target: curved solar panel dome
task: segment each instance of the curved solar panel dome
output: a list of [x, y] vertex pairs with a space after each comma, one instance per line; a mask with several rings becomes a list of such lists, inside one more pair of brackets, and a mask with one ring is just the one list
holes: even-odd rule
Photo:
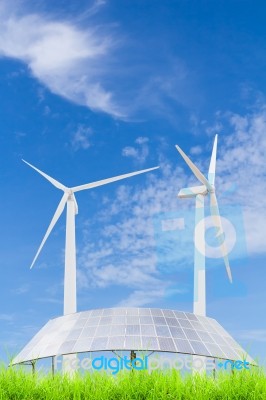
[[165, 309], [141, 308], [110, 308], [106, 309], [99, 309], [71, 314], [50, 320], [33, 338], [15, 358], [11, 364], [16, 364], [37, 359], [66, 354], [88, 352], [122, 350], [170, 352], [197, 355], [232, 360], [245, 359], [252, 364], [256, 364], [237, 343], [222, 327], [216, 320], [186, 312]]

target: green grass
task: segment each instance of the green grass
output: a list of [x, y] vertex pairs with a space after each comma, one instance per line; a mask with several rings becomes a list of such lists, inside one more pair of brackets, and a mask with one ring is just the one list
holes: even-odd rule
[[220, 372], [216, 378], [199, 375], [188, 375], [182, 378], [176, 370], [161, 372], [155, 371], [151, 373], [144, 371], [121, 372], [116, 376], [98, 373], [83, 375], [76, 374], [74, 378], [70, 378], [57, 374], [53, 377], [39, 373], [33, 375], [22, 370], [0, 368], [0, 400], [10, 399], [15, 400], [33, 400], [37, 399], [66, 400], [70, 399], [77, 400], [87, 399], [100, 400], [127, 400], [162, 399], [221, 400], [225, 399], [230, 400], [239, 399], [243, 400], [256, 399], [266, 400], [266, 376], [261, 370], [238, 371], [233, 374]]

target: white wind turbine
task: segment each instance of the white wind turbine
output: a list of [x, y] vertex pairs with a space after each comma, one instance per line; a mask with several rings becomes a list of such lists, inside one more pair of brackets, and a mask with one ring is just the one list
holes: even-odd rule
[[113, 182], [154, 170], [160, 167], [156, 167], [147, 169], [118, 176], [82, 185], [69, 188], [52, 178], [29, 163], [24, 160], [23, 161], [38, 172], [57, 188], [63, 191], [63, 195], [39, 248], [35, 256], [30, 268], [32, 268], [48, 237], [63, 211], [66, 204], [67, 204], [66, 229], [65, 254], [64, 294], [64, 315], [77, 312], [76, 299], [76, 254], [75, 231], [75, 216], [78, 212], [78, 206], [75, 197], [75, 193], [83, 190], [90, 189]]
[[193, 313], [206, 316], [206, 288], [205, 265], [205, 234], [204, 211], [204, 197], [208, 195], [210, 196], [210, 209], [214, 225], [216, 228], [216, 236], [219, 242], [221, 251], [224, 261], [228, 277], [232, 284], [232, 277], [228, 258], [228, 254], [225, 242], [225, 237], [222, 225], [214, 186], [215, 180], [216, 159], [217, 147], [217, 136], [216, 134], [214, 142], [208, 175], [208, 180], [189, 158], [176, 144], [176, 148], [192, 171], [197, 178], [202, 184], [204, 185], [181, 189], [177, 196], [181, 198], [196, 198], [196, 208], [195, 223], [196, 223], [194, 240], [195, 244], [194, 263], [194, 290]]

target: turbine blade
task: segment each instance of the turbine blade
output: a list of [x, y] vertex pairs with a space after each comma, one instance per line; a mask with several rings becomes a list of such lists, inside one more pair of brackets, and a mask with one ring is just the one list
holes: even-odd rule
[[46, 241], [48, 237], [56, 223], [63, 211], [69, 195], [67, 194], [69, 193], [64, 193], [54, 215], [50, 224], [47, 230], [39, 248], [30, 267], [31, 268], [32, 268], [36, 260]]
[[75, 205], [75, 215], [79, 214], [78, 213], [78, 206], [74, 193], [73, 196], [72, 194]]
[[59, 182], [45, 173], [40, 170], [31, 164], [26, 161], [22, 159], [22, 161], [28, 165], [39, 173], [44, 177], [57, 188], [63, 190], [64, 192], [67, 188]]
[[208, 180], [212, 186], [213, 184], [214, 186], [215, 180], [216, 162], [217, 149], [217, 145], [218, 135], [216, 134], [215, 136], [212, 153], [209, 169], [208, 176]]
[[232, 284], [232, 276], [228, 258], [228, 253], [225, 241], [225, 236], [222, 225], [219, 210], [217, 199], [215, 193], [216, 192], [211, 192], [210, 195], [210, 209], [214, 224], [214, 225], [217, 229], [216, 238], [217, 236], [220, 245], [221, 251], [223, 256], [226, 269], [229, 280]]
[[126, 174], [110, 178], [98, 181], [95, 182], [82, 185], [71, 188], [72, 192], [75, 192], [87, 189], [89, 189], [97, 187], [103, 185], [120, 180], [134, 176], [140, 174], [154, 170], [160, 168], [158, 167], [153, 167], [155, 168], [151, 168], [139, 171]]
[[206, 178], [200, 171], [196, 166], [182, 150], [177, 144], [176, 147], [176, 148], [185, 161], [192, 171], [199, 181], [203, 184], [210, 190], [212, 190], [212, 188], [210, 184]]

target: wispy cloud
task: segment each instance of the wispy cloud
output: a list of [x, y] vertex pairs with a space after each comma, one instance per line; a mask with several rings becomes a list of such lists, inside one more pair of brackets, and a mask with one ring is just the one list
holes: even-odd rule
[[29, 284], [26, 284], [22, 285], [19, 287], [13, 290], [12, 292], [17, 295], [21, 295], [27, 293], [29, 290], [29, 286], [30, 288]]
[[14, 316], [13, 314], [9, 314], [3, 313], [1, 314], [0, 315], [0, 321], [3, 321], [10, 322], [14, 321]]
[[[34, 77], [56, 94], [76, 103], [88, 106], [92, 110], [105, 112], [119, 118], [124, 115], [122, 109], [115, 104], [112, 92], [104, 88], [103, 82], [106, 71], [102, 66], [107, 63], [107, 58], [115, 43], [111, 34], [103, 33], [103, 29], [90, 25], [82, 28], [73, 22], [56, 19], [45, 15], [15, 13], [12, 9], [1, 5], [0, 10], [0, 55], [17, 59], [25, 63]], [[96, 8], [103, 3], [98, 1], [94, 4]]]
[[254, 254], [265, 254], [265, 239], [262, 233], [265, 229], [266, 221], [266, 204], [264, 200], [266, 189], [266, 166], [265, 162], [266, 146], [266, 106], [262, 106], [257, 110], [246, 115], [230, 114], [227, 116], [234, 134], [223, 137], [222, 144], [219, 150], [219, 159], [218, 163], [219, 173], [217, 181], [217, 185], [221, 191], [228, 186], [228, 182], [236, 185], [236, 190], [231, 197], [233, 201], [243, 206], [246, 238], [249, 253]]
[[[116, 194], [115, 201], [107, 201], [103, 212], [95, 216], [98, 223], [94, 226], [92, 222], [84, 229], [86, 245], [80, 252], [79, 258], [80, 272], [82, 279], [78, 279], [82, 287], [91, 286], [106, 288], [112, 285], [120, 285], [131, 289], [135, 294], [120, 302], [129, 305], [142, 305], [151, 303], [157, 299], [163, 297], [173, 283], [166, 277], [162, 278], [157, 268], [157, 257], [154, 250], [156, 245], [154, 235], [153, 218], [156, 213], [162, 212], [169, 207], [176, 208], [176, 187], [180, 184], [179, 169], [172, 172], [167, 164], [162, 168], [163, 178], [155, 174], [148, 175], [145, 188], [139, 189], [124, 185], [119, 188]], [[91, 237], [102, 237], [97, 242], [91, 241]], [[99, 223], [102, 219], [103, 223], [99, 229]], [[118, 223], [117, 218], [118, 213], [120, 217]]]
[[91, 7], [90, 7], [83, 13], [82, 14], [79, 19], [88, 18], [86, 17], [91, 16], [97, 13], [107, 2], [107, 0], [95, 0]]
[[[139, 187], [126, 185], [120, 186], [113, 201], [105, 198], [104, 211], [95, 216], [99, 227], [99, 221], [103, 222], [102, 228], [91, 227], [84, 230], [85, 238], [87, 244], [80, 252], [79, 264], [83, 274], [83, 283], [100, 287], [107, 287], [111, 285], [122, 285], [132, 289], [132, 294], [121, 302], [128, 304], [144, 304], [145, 299], [144, 292], [147, 291], [147, 302], [151, 302], [165, 295], [171, 284], [167, 274], [161, 276], [158, 266], [158, 253], [156, 249], [157, 244], [155, 240], [154, 217], [160, 213], [165, 214], [165, 219], [169, 218], [168, 213], [179, 211], [183, 208], [189, 208], [192, 218], [192, 226], [194, 219], [194, 202], [178, 200], [176, 196], [180, 188], [191, 185], [195, 185], [197, 179], [185, 169], [173, 165], [168, 162], [163, 162], [160, 171], [147, 176], [145, 186]], [[265, 162], [266, 146], [266, 108], [262, 107], [257, 111], [244, 116], [233, 114], [226, 114], [223, 118], [231, 132], [228, 136], [220, 136], [219, 140], [216, 183], [217, 195], [221, 207], [228, 203], [233, 205], [238, 204], [244, 209], [245, 231], [248, 250], [251, 254], [265, 254], [265, 239], [262, 233], [265, 229], [266, 204], [263, 200], [266, 189], [266, 166]], [[184, 269], [193, 256], [188, 246], [178, 246], [178, 252], [172, 253], [176, 258], [175, 267], [177, 272]], [[205, 150], [202, 154], [194, 154], [192, 158], [205, 174], [208, 169], [209, 159]], [[165, 241], [165, 256], [176, 245], [174, 236]], [[222, 196], [228, 186], [237, 183], [237, 188], [234, 193]], [[210, 157], [212, 139], [206, 145]], [[96, 241], [90, 240], [93, 236], [101, 239]], [[146, 287], [153, 288], [149, 295]], [[165, 269], [169, 260], [166, 258]]]
[[199, 155], [201, 154], [203, 150], [201, 146], [193, 146], [190, 150], [190, 154], [193, 155]]
[[148, 145], [149, 139], [146, 137], [138, 137], [135, 141], [136, 146], [127, 146], [122, 149], [122, 155], [125, 157], [130, 157], [136, 161], [137, 163], [141, 164], [145, 162], [149, 154], [149, 149]]
[[238, 332], [238, 338], [251, 341], [266, 342], [266, 329], [253, 329], [251, 330], [245, 330]]
[[74, 151], [76, 151], [80, 149], [84, 149], [84, 150], [88, 149], [91, 145], [91, 143], [90, 139], [93, 133], [91, 128], [83, 125], [79, 125], [76, 131], [73, 135], [71, 141], [71, 145]]

